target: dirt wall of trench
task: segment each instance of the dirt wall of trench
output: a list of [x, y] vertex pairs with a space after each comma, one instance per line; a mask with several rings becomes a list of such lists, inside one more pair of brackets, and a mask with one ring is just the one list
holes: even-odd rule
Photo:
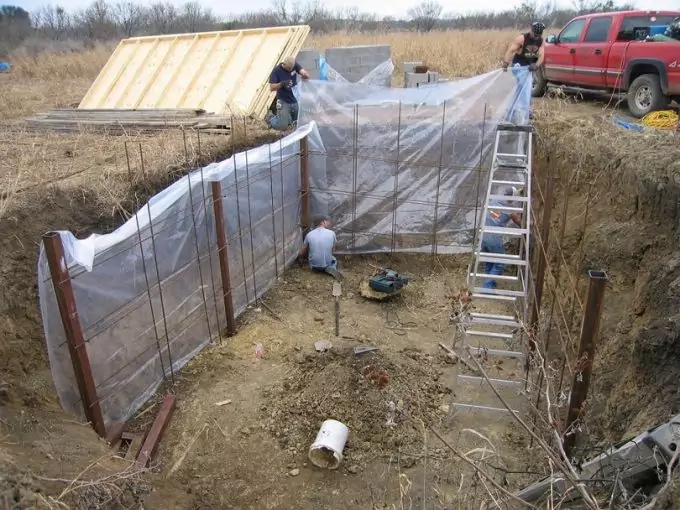
[[[677, 136], [664, 132], [644, 134], [622, 130], [600, 116], [560, 121], [546, 116], [538, 119], [537, 155], [540, 162], [536, 177], [543, 186], [548, 173], [559, 177], [551, 230], [553, 243], [559, 238], [562, 223], [566, 220], [563, 250], [565, 261], [553, 249], [550, 256], [552, 269], [565, 262], [574, 277], [581, 274], [577, 290], [585, 303], [587, 284], [586, 272], [590, 269], [604, 269], [609, 275], [586, 421], [590, 442], [600, 444], [627, 438], [680, 412], [680, 238], [680, 150]], [[558, 289], [574, 287], [563, 268]], [[568, 304], [570, 290], [560, 290], [560, 298]], [[580, 316], [573, 326], [574, 339], [578, 339]], [[563, 213], [567, 195], [569, 202], [565, 220]]]

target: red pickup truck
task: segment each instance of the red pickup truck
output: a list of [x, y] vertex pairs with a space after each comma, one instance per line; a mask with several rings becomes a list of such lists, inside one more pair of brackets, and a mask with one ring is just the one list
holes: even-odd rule
[[667, 25], [675, 18], [680, 16], [680, 12], [668, 11], [624, 11], [620, 12], [590, 14], [574, 18], [556, 35], [549, 35], [545, 41], [545, 61], [542, 71], [535, 74], [532, 93], [534, 97], [542, 96], [548, 86], [554, 85], [583, 92], [601, 92], [619, 95], [625, 93], [629, 109], [634, 117], [642, 117], [650, 112], [667, 108], [671, 100], [680, 100], [680, 41], [659, 41], [650, 36], [653, 27]]

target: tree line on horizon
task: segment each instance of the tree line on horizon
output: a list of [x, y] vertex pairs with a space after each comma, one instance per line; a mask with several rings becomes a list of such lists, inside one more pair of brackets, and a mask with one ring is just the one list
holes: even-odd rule
[[613, 0], [576, 0], [572, 8], [557, 8], [555, 0], [544, 0], [540, 4], [535, 0], [524, 0], [518, 7], [500, 12], [482, 12], [467, 14], [452, 14], [444, 12], [443, 5], [436, 0], [423, 0], [409, 9], [405, 19], [363, 12], [353, 6], [329, 11], [320, 0], [274, 0], [270, 9], [223, 17], [193, 0], [179, 7], [167, 1], [157, 0], [147, 5], [125, 0], [114, 2], [94, 0], [86, 9], [70, 11], [58, 5], [49, 4], [30, 12], [20, 7], [5, 5], [0, 7], [0, 56], [7, 55], [18, 47], [32, 53], [50, 49], [61, 51], [78, 50], [86, 46], [135, 36], [201, 32], [307, 24], [314, 33], [328, 33], [338, 31], [369, 33], [399, 31], [428, 32], [434, 30], [459, 29], [523, 29], [538, 19], [548, 26], [561, 27], [574, 16], [591, 13], [633, 9], [634, 4], [616, 5]]

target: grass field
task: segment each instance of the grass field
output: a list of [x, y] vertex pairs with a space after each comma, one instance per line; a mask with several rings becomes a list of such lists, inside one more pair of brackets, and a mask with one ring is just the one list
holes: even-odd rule
[[[73, 53], [44, 53], [33, 57], [17, 52], [11, 59], [13, 72], [0, 75], [0, 432], [0, 509], [6, 495], [20, 494], [20, 508], [64, 509], [75, 493], [84, 496], [70, 508], [89, 508], [126, 480], [133, 489], [147, 486], [130, 474], [107, 485], [72, 480], [85, 469], [92, 477], [120, 470], [120, 463], [108, 459], [92, 468], [92, 460], [109, 455], [92, 431], [61, 411], [52, 386], [36, 295], [36, 262], [41, 234], [50, 229], [70, 230], [80, 237], [113, 229], [133, 213], [136, 207], [191, 167], [270, 140], [275, 136], [255, 122], [238, 128], [232, 137], [202, 135], [200, 154], [197, 139], [174, 131], [154, 135], [110, 137], [91, 133], [69, 134], [28, 132], [23, 126], [24, 117], [50, 108], [78, 104], [116, 45], [111, 44]], [[680, 257], [672, 242], [677, 232], [666, 220], [677, 222], [678, 150], [675, 141], [664, 133], [635, 134], [614, 128], [602, 114], [602, 104], [545, 99], [537, 103], [537, 177], [551, 172], [562, 177], [554, 225], [566, 224], [563, 236], [569, 270], [577, 275], [594, 266], [608, 269], [612, 283], [603, 321], [602, 352], [615, 361], [598, 363], [593, 394], [604, 399], [598, 410], [598, 433], [619, 437], [663, 419], [662, 407], [673, 408], [678, 398], [659, 389], [657, 381], [677, 379], [677, 370], [659, 352], [678, 352], [663, 332], [644, 344], [647, 324], [663, 325], [674, 303], [680, 266], [663, 262]], [[198, 442], [200, 462], [190, 456], [180, 484], [159, 474], [152, 482], [163, 489], [152, 493], [144, 508], [225, 508], [235, 500], [226, 501], [221, 488], [243, 504], [237, 508], [264, 508], [261, 497], [271, 486], [264, 482], [256, 496], [244, 476], [260, 477], [259, 466], [240, 443], [261, 441], [253, 427], [244, 435], [239, 412], [256, 413], [270, 404], [261, 400], [258, 385], [278, 376], [299, 354], [291, 349], [299, 334], [269, 317], [263, 325], [250, 315], [242, 335], [183, 370], [179, 387], [181, 410], [160, 457], [174, 460], [201, 429], [201, 420], [215, 417], [213, 391], [226, 392], [224, 397], [242, 394], [221, 424]], [[390, 44], [396, 69], [394, 83], [400, 86], [402, 61], [420, 60], [447, 77], [470, 77], [496, 68], [514, 32], [489, 30], [427, 33], [311, 35], [305, 47], [322, 49], [342, 45]], [[322, 330], [324, 306], [314, 305], [316, 316], [309, 315], [310, 303], [298, 296], [320, 284], [299, 275], [287, 279], [273, 295], [281, 317]], [[291, 468], [279, 455], [268, 467], [266, 479], [278, 477], [278, 497], [295, 499], [294, 494], [311, 498], [308, 508], [332, 508], [314, 505], [314, 490], [329, 492], [323, 477], [306, 474], [292, 479]], [[442, 312], [429, 300], [448, 291], [419, 264], [423, 282], [419, 288], [431, 310], [419, 303], [418, 313], [438, 318], [430, 324], [421, 323], [423, 339], [433, 331]], [[273, 366], [252, 365], [250, 339], [265, 334], [276, 359]], [[351, 478], [346, 473], [333, 480], [333, 490], [352, 495], [367, 489], [361, 477]], [[221, 443], [219, 458], [212, 456], [214, 442], [233, 432], [237, 441]], [[404, 480], [399, 476], [391, 488], [404, 499]], [[569, 279], [564, 273], [547, 282], [552, 288]], [[440, 493], [441, 509], [451, 505], [450, 494]], [[659, 395], [651, 402], [639, 397], [644, 392]], [[144, 169], [136, 155], [141, 144], [144, 151]], [[200, 473], [208, 465], [220, 476]], [[614, 383], [623, 370], [627, 384]], [[128, 170], [125, 143], [133, 156]], [[360, 333], [370, 335], [371, 327], [363, 325]], [[560, 264], [557, 250], [549, 263]], [[641, 302], [654, 304], [639, 313]], [[366, 307], [353, 305], [358, 317]], [[589, 235], [582, 226], [587, 222], [593, 225]], [[236, 407], [252, 396], [245, 408]]]

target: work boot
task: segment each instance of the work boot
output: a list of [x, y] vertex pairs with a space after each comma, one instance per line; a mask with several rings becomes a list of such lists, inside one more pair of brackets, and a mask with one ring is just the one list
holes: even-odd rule
[[344, 275], [338, 270], [330, 266], [325, 269], [325, 272], [329, 274], [334, 277], [337, 281], [341, 281], [344, 279]]

